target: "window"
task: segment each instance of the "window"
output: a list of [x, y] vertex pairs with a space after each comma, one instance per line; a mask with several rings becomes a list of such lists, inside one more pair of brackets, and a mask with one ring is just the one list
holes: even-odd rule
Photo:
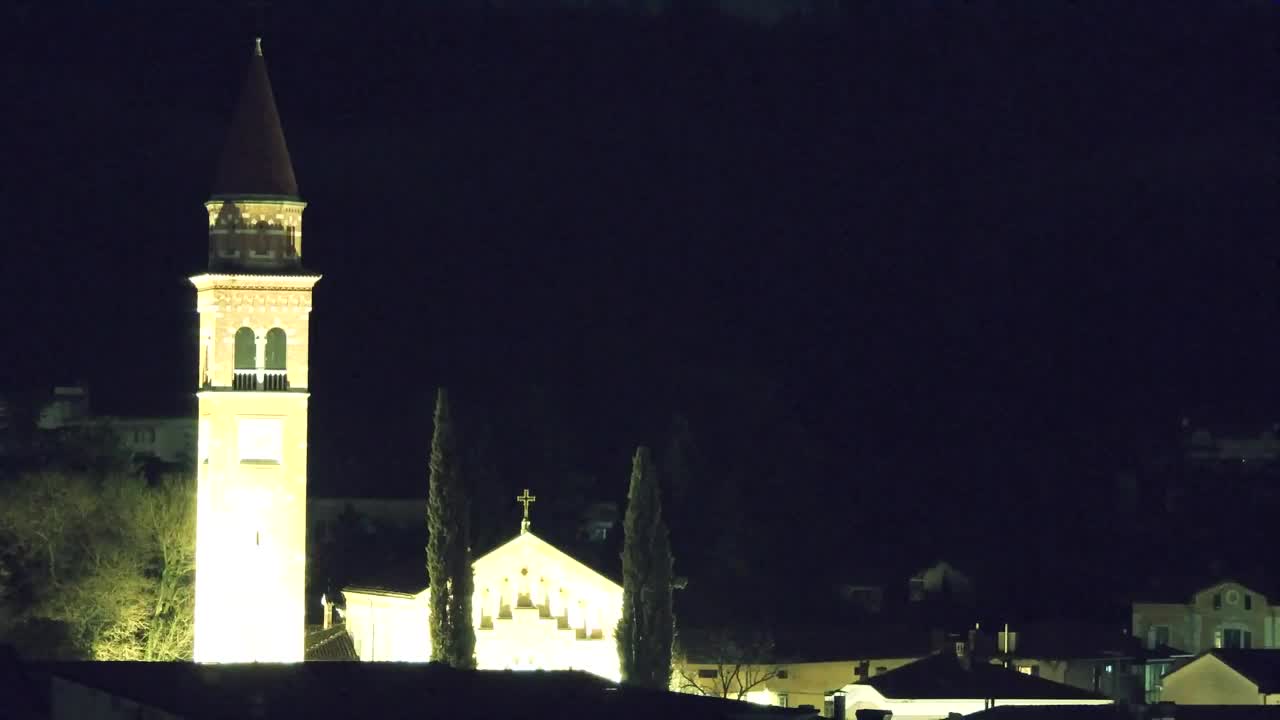
[[283, 420], [276, 418], [240, 418], [238, 425], [238, 445], [240, 461], [252, 463], [279, 463], [283, 461]]
[[789, 676], [788, 670], [784, 669], [779, 669], [776, 673], [776, 677], [780, 679], [787, 679]]
[[1223, 604], [1222, 599], [1221, 593], [1215, 593], [1213, 597], [1213, 609], [1217, 610], [1221, 609]]
[[1235, 628], [1224, 628], [1221, 632], [1222, 641], [1220, 647], [1225, 648], [1247, 649], [1252, 647], [1251, 642], [1251, 631]]
[[715, 669], [699, 669], [698, 672], [698, 677], [706, 679], [713, 679], [718, 677], [718, 671]]
[[241, 327], [235, 333], [235, 369], [256, 369], [256, 337], [253, 330], [247, 327]]
[[286, 332], [280, 328], [273, 328], [266, 333], [265, 362], [265, 368], [269, 370], [286, 370]]
[[789, 707], [789, 697], [787, 693], [779, 693], [777, 696], [777, 703], [779, 707]]
[[1167, 626], [1156, 626], [1152, 628], [1152, 642], [1151, 647], [1168, 646], [1170, 642], [1170, 628]]
[[1244, 610], [1252, 610], [1252, 598], [1251, 594], [1246, 593], [1244, 596]]
[[877, 666], [875, 670], [875, 675], [879, 675], [887, 672], [887, 666]]

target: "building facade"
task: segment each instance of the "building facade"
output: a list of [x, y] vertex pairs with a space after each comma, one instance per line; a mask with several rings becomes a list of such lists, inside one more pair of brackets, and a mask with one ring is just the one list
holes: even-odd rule
[[259, 42], [251, 57], [247, 77], [207, 208], [209, 240], [209, 271], [193, 277], [199, 322], [197, 465], [198, 486], [194, 657], [197, 662], [295, 662], [303, 659], [309, 318], [313, 287], [320, 277], [302, 269], [301, 220], [303, 210]]
[[1134, 602], [1132, 613], [1132, 631], [1134, 636], [1143, 640], [1148, 648], [1170, 646], [1193, 654], [1216, 648], [1280, 648], [1280, 607], [1271, 603], [1268, 597], [1238, 582], [1225, 580], [1195, 592], [1187, 603]]
[[[614, 681], [620, 680], [621, 671], [614, 630], [621, 616], [623, 588], [525, 529], [520, 535], [473, 562], [475, 590], [472, 602], [473, 623], [476, 630], [476, 661], [480, 670], [583, 670]], [[344, 621], [361, 661], [402, 661], [424, 662], [432, 659], [429, 632], [429, 589], [348, 587], [342, 591], [345, 598]]]

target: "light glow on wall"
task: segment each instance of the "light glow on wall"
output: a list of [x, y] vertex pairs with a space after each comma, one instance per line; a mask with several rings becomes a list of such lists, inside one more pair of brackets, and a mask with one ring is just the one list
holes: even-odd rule
[[[478, 668], [484, 670], [582, 670], [616, 682], [621, 680], [620, 663], [612, 630], [621, 615], [622, 588], [530, 533], [524, 533], [474, 563], [475, 589], [472, 602]], [[344, 588], [347, 604], [346, 625], [361, 660], [419, 662], [430, 660], [428, 589], [412, 594], [357, 588]]]

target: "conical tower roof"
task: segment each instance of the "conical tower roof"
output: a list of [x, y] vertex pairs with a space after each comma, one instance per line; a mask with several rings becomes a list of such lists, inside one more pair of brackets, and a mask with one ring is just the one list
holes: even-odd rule
[[229, 135], [220, 160], [213, 190], [213, 196], [275, 196], [298, 197], [298, 189], [262, 52], [260, 37], [255, 44], [243, 90], [231, 124]]

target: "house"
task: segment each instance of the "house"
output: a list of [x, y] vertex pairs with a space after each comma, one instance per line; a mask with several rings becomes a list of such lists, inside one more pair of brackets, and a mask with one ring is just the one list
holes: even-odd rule
[[311, 720], [369, 718], [388, 720], [441, 716], [461, 720], [503, 717], [537, 718], [608, 717], [616, 720], [678, 717], [705, 720], [805, 720], [815, 713], [615, 685], [583, 672], [522, 673], [456, 670], [437, 664], [363, 663], [219, 664], [116, 662], [71, 662], [0, 666], [0, 688], [23, 688], [39, 698], [35, 716], [56, 720], [104, 719], [209, 720], [231, 718], [307, 718]]
[[1273, 604], [1267, 595], [1238, 581], [1228, 579], [1219, 581], [1192, 592], [1189, 598], [1171, 602], [1134, 602], [1132, 608], [1132, 632], [1135, 637], [1143, 639], [1149, 649], [1167, 645], [1195, 654], [1214, 648], [1280, 648], [1280, 605]]
[[1267, 705], [1280, 704], [1280, 649], [1213, 649], [1182, 665], [1164, 677], [1161, 700], [1184, 705]]
[[1112, 700], [1097, 694], [971, 658], [966, 643], [958, 643], [955, 652], [943, 651], [898, 668], [840, 688], [830, 693], [831, 717], [850, 716], [861, 710], [890, 711], [895, 720], [940, 720], [954, 713], [965, 715], [1000, 705], [1111, 705]]
[[1023, 624], [1012, 630], [996, 633], [995, 656], [1009, 668], [1106, 696], [1123, 703], [1145, 703], [1157, 700], [1159, 680], [1177, 660], [1190, 658], [1190, 654], [1163, 645], [1149, 648], [1139, 639], [1112, 625], [1086, 622], [1056, 621]]
[[680, 632], [681, 657], [677, 658], [674, 689], [681, 692], [734, 698], [784, 707], [822, 707], [831, 689], [898, 668], [927, 656], [944, 644], [944, 637], [909, 624], [869, 623], [862, 625], [834, 627], [821, 626], [780, 629], [771, 633], [713, 631], [686, 629]]

